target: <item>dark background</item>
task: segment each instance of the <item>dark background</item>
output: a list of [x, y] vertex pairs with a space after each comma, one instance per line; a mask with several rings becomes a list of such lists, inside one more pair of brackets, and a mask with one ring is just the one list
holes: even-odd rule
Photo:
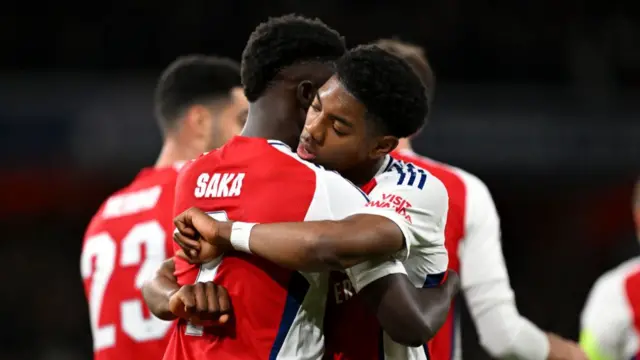
[[[368, 1], [230, 1], [115, 1], [107, 2], [13, 2], [5, 4], [0, 16], [0, 182], [0, 224], [6, 237], [0, 246], [4, 261], [0, 265], [3, 288], [0, 303], [0, 359], [90, 359], [91, 345], [88, 318], [79, 272], [79, 256], [84, 228], [102, 199], [131, 180], [139, 168], [153, 163], [162, 141], [152, 116], [151, 93], [159, 71], [177, 56], [190, 53], [213, 53], [238, 58], [251, 30], [268, 16], [293, 12], [320, 17], [347, 37], [350, 46], [392, 35], [425, 46], [439, 81], [432, 121], [414, 144], [422, 154], [462, 167], [483, 178], [492, 192], [502, 219], [504, 251], [520, 311], [543, 328], [576, 339], [579, 316], [588, 288], [601, 272], [639, 253], [631, 214], [631, 188], [640, 171], [640, 9], [637, 1], [482, 1], [478, 0]], [[466, 359], [484, 359], [468, 317], [463, 332]]]

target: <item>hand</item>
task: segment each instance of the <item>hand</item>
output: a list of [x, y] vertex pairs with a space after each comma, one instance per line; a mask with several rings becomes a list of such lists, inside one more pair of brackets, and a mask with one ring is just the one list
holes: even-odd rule
[[169, 309], [177, 317], [187, 320], [196, 325], [204, 325], [208, 326], [217, 325], [221, 325], [227, 323], [232, 312], [230, 298], [225, 288], [212, 282], [199, 282], [197, 283], [183, 286], [172, 295], [169, 300]]
[[221, 255], [225, 250], [229, 250], [231, 246], [227, 238], [219, 237], [220, 229], [223, 225], [229, 225], [229, 223], [218, 222], [199, 209], [192, 207], [180, 214], [173, 220], [176, 227], [176, 232], [174, 232], [174, 240], [181, 248], [183, 252], [177, 256], [182, 257], [191, 263], [201, 263], [210, 261]]
[[448, 269], [447, 272], [445, 281], [442, 286], [444, 286], [448, 288], [450, 292], [452, 297], [453, 297], [459, 292], [460, 288], [460, 279], [458, 274], [454, 270]]
[[547, 333], [547, 337], [549, 342], [549, 354], [546, 360], [588, 360], [588, 358], [584, 352], [579, 346], [579, 345], [571, 341], [565, 339], [555, 334]]

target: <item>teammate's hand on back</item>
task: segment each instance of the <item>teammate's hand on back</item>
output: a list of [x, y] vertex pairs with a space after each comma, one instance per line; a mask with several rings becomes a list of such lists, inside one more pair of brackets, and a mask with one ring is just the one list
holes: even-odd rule
[[588, 358], [584, 352], [579, 346], [578, 344], [551, 333], [547, 333], [547, 337], [549, 342], [549, 354], [546, 360], [588, 360]]
[[215, 326], [227, 323], [232, 313], [231, 302], [228, 294], [225, 288], [212, 282], [198, 282], [194, 284], [185, 285], [170, 296], [169, 303], [169, 309], [177, 317], [187, 320], [196, 325]]
[[201, 263], [210, 261], [221, 255], [227, 250], [231, 249], [229, 242], [219, 236], [220, 223], [199, 209], [192, 207], [180, 214], [173, 220], [176, 227], [174, 234], [174, 240], [181, 248], [183, 252], [176, 254], [191, 263]]

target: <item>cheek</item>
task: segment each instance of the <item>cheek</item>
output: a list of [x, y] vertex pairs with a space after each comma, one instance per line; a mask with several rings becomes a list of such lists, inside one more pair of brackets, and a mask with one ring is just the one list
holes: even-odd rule
[[345, 141], [334, 146], [331, 152], [331, 157], [341, 164], [341, 169], [347, 169], [360, 162], [362, 157], [360, 150], [357, 144], [351, 141]]

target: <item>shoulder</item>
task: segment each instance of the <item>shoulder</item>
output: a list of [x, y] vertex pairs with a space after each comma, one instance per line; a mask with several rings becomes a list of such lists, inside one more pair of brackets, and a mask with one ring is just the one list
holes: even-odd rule
[[464, 185], [466, 195], [465, 198], [467, 205], [472, 205], [481, 209], [494, 208], [494, 203], [490, 191], [486, 184], [477, 176], [463, 169], [455, 167], [451, 167], [451, 171], [457, 174]]
[[590, 298], [597, 298], [608, 297], [617, 293], [621, 295], [623, 294], [623, 272], [620, 271], [620, 268], [617, 268], [610, 270], [600, 276], [595, 282], [590, 292]]
[[287, 146], [281, 143], [270, 141], [268, 142], [282, 154], [291, 159], [292, 165], [307, 172], [311, 173], [315, 176], [318, 183], [323, 186], [329, 191], [333, 192], [338, 191], [344, 191], [355, 194], [359, 197], [363, 196], [366, 197], [359, 188], [336, 172], [328, 170], [321, 166], [307, 161], [301, 158]]
[[471, 192], [472, 196], [479, 195], [485, 195], [490, 192], [484, 182], [475, 175], [467, 171], [455, 166], [436, 161], [430, 158], [419, 155], [410, 151], [400, 151], [392, 155], [401, 162], [410, 163], [424, 169], [441, 180], [452, 196], [455, 193], [464, 193]]
[[[287, 170], [287, 177], [295, 179], [296, 183], [291, 185], [290, 190], [298, 184], [310, 190], [312, 194], [311, 200], [305, 220], [326, 220], [330, 219], [335, 220], [344, 218], [352, 214], [359, 208], [364, 206], [367, 202], [368, 198], [359, 188], [336, 172], [327, 170], [320, 166], [304, 160], [286, 146], [278, 146], [277, 144], [273, 146], [290, 160], [287, 161], [298, 170], [291, 171]], [[295, 175], [299, 173], [299, 172], [306, 175]]]
[[627, 300], [627, 295], [625, 289], [626, 280], [632, 275], [640, 271], [640, 258], [635, 258], [624, 263], [613, 269], [606, 272], [597, 279], [590, 291], [583, 316], [583, 321], [585, 317], [594, 316], [600, 316], [599, 311], [604, 308], [618, 307], [621, 310], [628, 307]]
[[460, 220], [460, 222], [468, 225], [485, 220], [488, 216], [495, 221], [499, 221], [495, 204], [489, 189], [485, 183], [478, 177], [470, 172], [463, 169], [428, 158], [414, 153], [410, 151], [399, 151], [395, 156], [400, 159], [414, 163], [429, 171], [429, 172], [442, 181], [448, 192], [449, 200], [449, 215]]
[[427, 171], [431, 175], [441, 181], [448, 193], [450, 205], [455, 212], [463, 212], [466, 204], [467, 190], [466, 178], [464, 172], [459, 169], [447, 164], [441, 163], [429, 158], [417, 154], [411, 151], [399, 151], [393, 154], [397, 161], [412, 164]]
[[416, 166], [398, 161], [394, 161], [389, 170], [375, 176], [375, 185], [369, 194], [371, 201], [371, 206], [409, 209], [425, 214], [446, 214], [448, 208], [449, 198], [447, 190], [442, 181], [425, 170]]
[[393, 159], [386, 170], [375, 177], [376, 185], [373, 190], [377, 193], [381, 192], [390, 194], [399, 193], [404, 194], [404, 199], [417, 204], [426, 203], [441, 202], [445, 204], [448, 202], [448, 192], [446, 187], [442, 181], [427, 170], [415, 164], [395, 159]]

